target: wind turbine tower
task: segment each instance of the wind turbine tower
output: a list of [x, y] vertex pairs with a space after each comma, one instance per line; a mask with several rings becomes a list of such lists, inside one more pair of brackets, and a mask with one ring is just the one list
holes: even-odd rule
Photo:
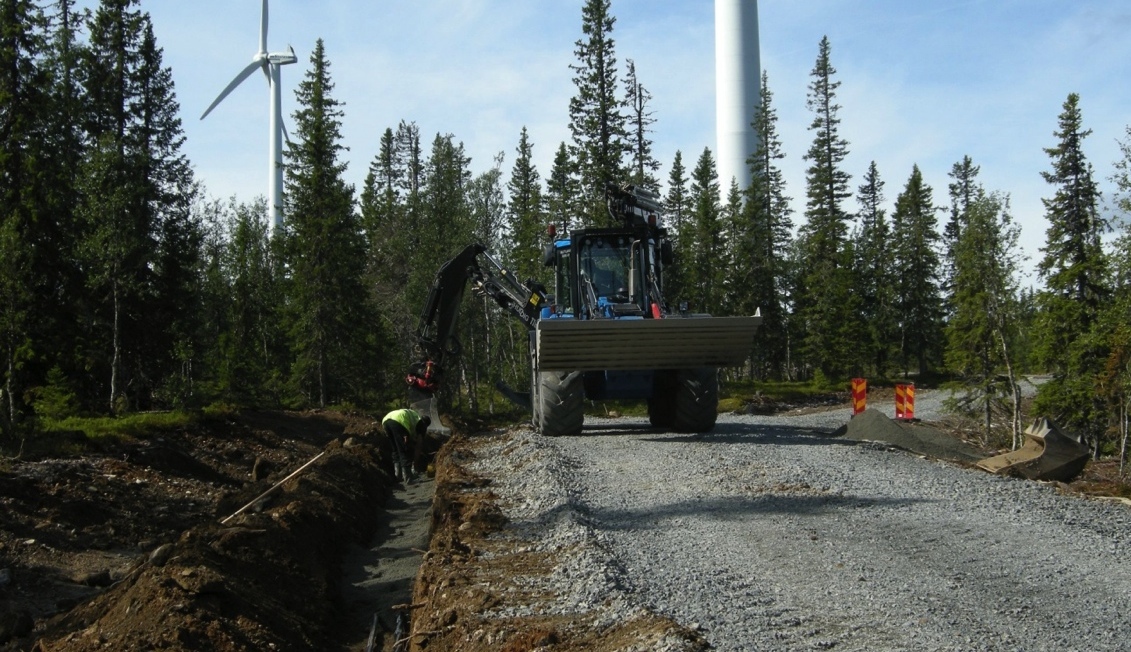
[[757, 148], [758, 140], [752, 124], [755, 111], [760, 103], [760, 82], [761, 74], [757, 0], [715, 0], [716, 114], [717, 162], [721, 192], [724, 199], [734, 178], [740, 189], [746, 189], [750, 183], [750, 172], [746, 160]]
[[269, 169], [267, 198], [269, 222], [275, 231], [281, 228], [283, 217], [283, 200], [282, 196], [283, 182], [282, 143], [285, 133], [282, 117], [280, 72], [281, 66], [296, 63], [298, 59], [290, 45], [287, 52], [277, 53], [268, 53], [266, 47], [268, 28], [268, 0], [262, 0], [262, 6], [259, 48], [252, 60], [217, 97], [201, 116], [201, 121], [232, 91], [257, 69], [261, 69], [269, 85], [270, 94], [269, 117]]

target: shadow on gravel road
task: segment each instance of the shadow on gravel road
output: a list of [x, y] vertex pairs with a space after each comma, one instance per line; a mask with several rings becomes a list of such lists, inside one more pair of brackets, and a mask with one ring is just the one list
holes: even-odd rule
[[580, 437], [594, 436], [605, 437], [617, 436], [638, 437], [645, 435], [656, 435], [642, 438], [642, 441], [669, 443], [685, 443], [694, 442], [732, 444], [771, 443], [785, 445], [853, 445], [859, 442], [832, 437], [834, 430], [830, 428], [810, 428], [756, 424], [718, 423], [711, 432], [683, 434], [652, 426], [646, 422], [621, 420], [615, 423], [586, 423]]
[[[719, 424], [712, 432], [683, 435], [668, 434], [664, 436], [644, 438], [644, 441], [667, 443], [687, 443], [694, 442], [710, 444], [767, 444], [797, 446], [857, 445], [858, 441], [834, 438], [830, 431], [786, 426], [776, 426], [752, 424]], [[664, 431], [650, 429], [658, 434]], [[630, 432], [626, 432], [622, 434], [637, 434]]]
[[688, 518], [701, 519], [736, 520], [754, 515], [785, 514], [794, 516], [817, 515], [847, 508], [853, 509], [899, 507], [934, 501], [915, 499], [880, 499], [846, 495], [821, 494], [781, 493], [780, 489], [766, 488], [767, 493], [722, 497], [703, 500], [690, 500], [650, 506], [638, 509], [593, 509], [587, 506], [576, 505], [585, 515], [599, 523], [602, 529], [621, 531], [663, 529], [671, 528], [670, 520]]

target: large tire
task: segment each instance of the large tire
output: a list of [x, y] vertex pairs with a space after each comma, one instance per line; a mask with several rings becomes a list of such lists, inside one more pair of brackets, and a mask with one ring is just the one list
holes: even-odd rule
[[676, 416], [676, 405], [675, 401], [678, 383], [677, 371], [670, 370], [656, 370], [653, 379], [653, 395], [648, 401], [648, 407], [649, 419], [652, 426], [665, 429], [670, 428], [674, 425]]
[[583, 376], [580, 371], [566, 372], [550, 371], [538, 373], [537, 389], [531, 394], [536, 394], [537, 398], [532, 395], [532, 401], [537, 400], [538, 407], [534, 408], [537, 429], [545, 436], [572, 436], [581, 434], [584, 416], [584, 397]]
[[718, 382], [717, 369], [713, 368], [681, 369], [677, 375], [677, 384], [675, 394], [675, 416], [671, 427], [678, 432], [693, 433], [701, 433], [711, 431], [716, 424], [718, 403]]

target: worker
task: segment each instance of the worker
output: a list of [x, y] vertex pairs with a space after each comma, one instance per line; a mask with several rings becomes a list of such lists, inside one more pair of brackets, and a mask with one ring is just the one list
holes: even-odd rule
[[415, 454], [417, 448], [413, 444], [422, 440], [431, 422], [429, 416], [422, 416], [416, 411], [412, 409], [399, 409], [386, 414], [382, 421], [383, 428], [390, 441], [393, 451], [395, 476], [406, 484], [410, 483], [414, 477], [412, 466], [412, 460], [409, 456], [410, 449]]

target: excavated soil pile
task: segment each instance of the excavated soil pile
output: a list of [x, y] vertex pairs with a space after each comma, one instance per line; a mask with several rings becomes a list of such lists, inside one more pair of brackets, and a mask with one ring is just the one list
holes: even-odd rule
[[848, 423], [834, 433], [852, 440], [881, 442], [930, 457], [966, 463], [973, 463], [987, 456], [976, 448], [937, 428], [919, 422], [896, 422], [875, 408], [870, 408], [852, 417]]
[[[0, 650], [82, 651], [99, 649], [276, 650], [342, 649], [344, 640], [357, 637], [357, 625], [341, 623], [339, 563], [349, 543], [367, 543], [380, 523], [380, 511], [389, 490], [390, 468], [372, 419], [340, 415], [252, 413], [151, 439], [88, 448], [73, 457], [11, 462], [0, 476], [0, 622]], [[221, 526], [221, 521], [322, 451], [324, 456], [255, 506]]]

